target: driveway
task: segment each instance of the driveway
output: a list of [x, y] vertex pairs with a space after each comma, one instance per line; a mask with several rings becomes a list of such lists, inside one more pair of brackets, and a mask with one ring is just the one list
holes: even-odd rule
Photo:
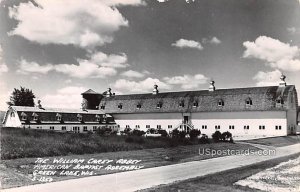
[[35, 185], [3, 190], [1, 191], [10, 192], [61, 192], [69, 191], [76, 192], [120, 192], [130, 192], [146, 188], [149, 188], [157, 185], [171, 183], [177, 181], [184, 180], [228, 170], [231, 169], [249, 165], [260, 162], [293, 154], [300, 153], [300, 144], [297, 144], [288, 146], [276, 148], [276, 155], [268, 156], [260, 156], [256, 155], [248, 156], [228, 156], [184, 163], [158, 167], [139, 170], [135, 171], [125, 172], [100, 176], [95, 176], [77, 179], [63, 181], [51, 183]]

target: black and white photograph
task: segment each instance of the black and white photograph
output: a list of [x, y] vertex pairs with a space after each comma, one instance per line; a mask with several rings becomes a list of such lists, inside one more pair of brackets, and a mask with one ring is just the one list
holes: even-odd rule
[[300, 81], [300, 0], [0, 0], [0, 191], [9, 192], [185, 192], [300, 192], [300, 109], [299, 105]]

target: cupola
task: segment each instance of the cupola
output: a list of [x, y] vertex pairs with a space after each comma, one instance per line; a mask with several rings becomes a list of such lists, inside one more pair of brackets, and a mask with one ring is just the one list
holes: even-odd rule
[[112, 95], [111, 88], [108, 88], [106, 93], [106, 97], [111, 97]]
[[158, 86], [156, 83], [154, 86], [153, 93], [153, 95], [155, 95], [159, 93]]
[[285, 87], [286, 85], [286, 81], [285, 83], [286, 76], [282, 74], [280, 78], [281, 82], [280, 80], [279, 87]]
[[215, 81], [211, 80], [213, 81], [210, 82], [209, 91], [215, 91], [215, 85], [214, 87]]

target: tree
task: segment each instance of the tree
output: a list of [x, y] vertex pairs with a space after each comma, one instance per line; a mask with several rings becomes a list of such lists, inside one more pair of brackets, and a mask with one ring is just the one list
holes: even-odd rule
[[35, 95], [33, 94], [32, 90], [30, 90], [24, 87], [20, 87], [20, 89], [17, 89], [15, 88], [10, 97], [10, 101], [8, 103], [9, 105], [18, 106], [31, 106], [33, 107], [35, 105], [34, 102]]

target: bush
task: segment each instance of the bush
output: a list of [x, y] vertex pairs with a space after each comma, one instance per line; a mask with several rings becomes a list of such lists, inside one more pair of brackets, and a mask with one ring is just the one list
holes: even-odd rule
[[128, 127], [126, 128], [125, 128], [123, 132], [124, 134], [129, 135], [131, 133], [132, 129]]
[[180, 131], [177, 129], [176, 129], [172, 131], [172, 137], [177, 138], [185, 138], [185, 137], [187, 133], [184, 131]]
[[160, 134], [161, 134], [162, 137], [167, 137], [168, 135], [167, 131], [165, 130], [159, 129], [161, 130], [156, 131]]
[[157, 132], [154, 128], [151, 128], [147, 130], [147, 133], [154, 134]]
[[196, 139], [201, 133], [201, 131], [197, 129], [192, 129], [189, 133], [190, 139]]
[[223, 132], [222, 135], [222, 139], [223, 141], [227, 141], [234, 140], [232, 138], [232, 134], [230, 132], [226, 131], [227, 132]]
[[125, 142], [130, 143], [136, 143], [141, 144], [145, 143], [145, 141], [143, 137], [137, 136], [128, 136], [125, 140]]
[[141, 136], [145, 134], [145, 132], [140, 130], [134, 129], [136, 130], [133, 130], [131, 134], [135, 136]]
[[205, 144], [210, 143], [209, 139], [207, 135], [203, 134], [199, 139], [198, 142], [201, 144]]
[[216, 132], [212, 134], [212, 137], [214, 142], [218, 142], [222, 139], [222, 135], [220, 131], [214, 131]]
[[112, 130], [111, 128], [103, 127], [99, 128], [98, 128], [96, 132], [97, 134], [102, 136], [109, 135], [111, 134]]

